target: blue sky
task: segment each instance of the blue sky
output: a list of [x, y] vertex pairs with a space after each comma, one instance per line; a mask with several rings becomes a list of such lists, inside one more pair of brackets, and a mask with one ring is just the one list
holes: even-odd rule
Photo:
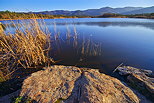
[[0, 0], [0, 11], [6, 10], [15, 11], [28, 11], [26, 12], [33, 11], [38, 11], [55, 10], [83, 10], [88, 9], [99, 8], [108, 6], [113, 7], [123, 7], [128, 6], [141, 7], [145, 7], [154, 6], [154, 0]]

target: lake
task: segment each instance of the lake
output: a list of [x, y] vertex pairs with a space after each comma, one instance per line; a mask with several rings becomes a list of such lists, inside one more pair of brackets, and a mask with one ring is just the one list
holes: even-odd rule
[[[57, 63], [55, 64], [60, 64], [77, 66], [82, 67], [99, 68], [103, 72], [109, 74], [120, 64], [131, 66], [144, 69], [148, 69], [154, 71], [154, 20], [150, 19], [142, 19], [122, 18], [78, 18], [74, 19], [45, 19], [43, 24], [41, 25], [44, 30], [47, 27], [52, 36], [52, 49], [50, 55]], [[12, 25], [11, 21], [1, 21], [5, 25], [10, 25], [5, 30], [6, 33], [14, 33], [16, 28]], [[22, 22], [28, 20], [13, 20], [15, 23]], [[37, 20], [41, 23], [42, 20]]]

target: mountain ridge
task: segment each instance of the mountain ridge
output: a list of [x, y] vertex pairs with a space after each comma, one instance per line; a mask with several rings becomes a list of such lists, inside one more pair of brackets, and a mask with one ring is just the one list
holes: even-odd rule
[[67, 10], [60, 10], [48, 11], [32, 12], [32, 13], [36, 14], [40, 14], [55, 15], [60, 15], [75, 16], [96, 16], [103, 15], [105, 13], [109, 13], [124, 14], [128, 14], [126, 15], [132, 14], [147, 13], [154, 13], [154, 6], [150, 7], [123, 7], [119, 8], [121, 7], [117, 8], [107, 7], [103, 7], [98, 9], [94, 9], [80, 10], [71, 11]]
[[141, 9], [128, 12], [123, 13], [125, 14], [139, 14], [150, 13], [154, 13], [154, 6], [150, 7], [149, 7]]

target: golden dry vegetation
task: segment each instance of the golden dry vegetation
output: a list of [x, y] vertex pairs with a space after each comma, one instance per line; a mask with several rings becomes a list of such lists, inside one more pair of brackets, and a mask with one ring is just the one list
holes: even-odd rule
[[[0, 77], [1, 81], [2, 81], [11, 77], [12, 73], [19, 67], [27, 68], [28, 67], [40, 65], [46, 65], [52, 62], [54, 62], [50, 57], [49, 59], [48, 53], [51, 48], [50, 39], [50, 34], [47, 29], [44, 32], [41, 28], [40, 24], [35, 20], [30, 20], [29, 22], [17, 24], [13, 23], [13, 24], [16, 28], [16, 30], [15, 34], [7, 33], [9, 34], [7, 34], [3, 32], [0, 33], [0, 73]], [[20, 29], [19, 27], [20, 24]], [[24, 29], [21, 29], [22, 28]]]

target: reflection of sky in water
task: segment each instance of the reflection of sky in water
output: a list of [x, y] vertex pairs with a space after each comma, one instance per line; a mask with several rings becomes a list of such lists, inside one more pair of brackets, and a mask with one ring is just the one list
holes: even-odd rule
[[[87, 18], [88, 19], [84, 18], [80, 19], [54, 19], [56, 20], [50, 19], [46, 19], [45, 22], [47, 26], [52, 33], [53, 35], [54, 31], [54, 23], [52, 22], [56, 22], [56, 29], [58, 33], [59, 31], [61, 36], [64, 40], [65, 36], [66, 31], [67, 32], [66, 28], [69, 27], [72, 36], [73, 34], [73, 29], [75, 24], [78, 34], [82, 35], [86, 38], [90, 37], [92, 41], [101, 43], [102, 51], [103, 56], [95, 57], [88, 57], [87, 61], [84, 63], [90, 67], [92, 67], [109, 68], [104, 71], [109, 72], [114, 69], [115, 65], [116, 66], [123, 62], [126, 65], [128, 65], [141, 68], [154, 70], [154, 20], [148, 19], [133, 19], [119, 18], [121, 19], [115, 18]], [[68, 63], [62, 63], [69, 65], [69, 63], [76, 64], [72, 62], [75, 61], [75, 57], [72, 50], [68, 47], [67, 47], [65, 43], [61, 43], [61, 47], [63, 47], [63, 53], [62, 57], [67, 58]], [[10, 29], [6, 28], [6, 31], [14, 31], [14, 27], [10, 27]], [[9, 21], [4, 21], [1, 23], [5, 24], [10, 23]], [[60, 59], [62, 58], [58, 57], [56, 57]], [[63, 56], [66, 55], [67, 57]], [[21, 22], [20, 19], [19, 22]]]
[[[49, 19], [41, 20], [39, 19], [38, 21], [42, 22], [42, 21], [46, 23], [42, 23], [43, 25], [41, 26], [47, 25], [48, 27], [54, 25], [55, 22], [56, 24], [57, 25], [80, 25], [95, 26], [105, 27], [112, 26], [118, 26], [122, 27], [135, 26], [145, 27], [150, 29], [154, 29], [154, 20], [152, 19], [139, 19], [123, 18], [102, 18], [104, 19], [100, 18], [82, 18], [78, 19]], [[10, 25], [10, 28], [6, 28], [6, 31], [11, 31], [9, 30], [13, 31], [14, 26], [15, 25], [13, 23], [16, 23], [20, 23], [30, 21], [28, 20], [11, 20], [14, 22], [12, 23], [11, 21], [9, 20], [7, 21], [2, 21], [3, 24]]]

